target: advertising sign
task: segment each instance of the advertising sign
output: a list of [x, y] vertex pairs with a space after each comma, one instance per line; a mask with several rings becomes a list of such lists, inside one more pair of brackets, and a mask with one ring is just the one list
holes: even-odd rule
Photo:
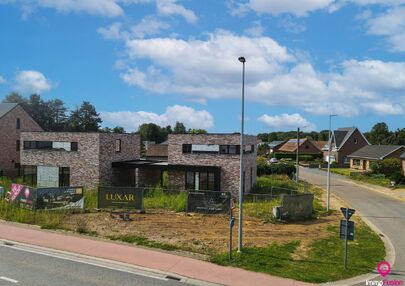
[[60, 187], [56, 188], [37, 188], [36, 205], [36, 209], [84, 209], [83, 187]]
[[35, 207], [35, 189], [23, 185], [17, 184], [12, 184], [11, 187], [10, 199], [10, 203], [15, 203], [20, 205], [20, 207], [29, 209], [33, 210]]
[[143, 210], [143, 188], [125, 187], [99, 187], [98, 196], [98, 208], [128, 209], [132, 209]]
[[229, 192], [200, 191], [188, 191], [187, 206], [187, 211], [192, 212], [210, 214], [225, 214], [230, 212], [230, 206], [231, 196]]

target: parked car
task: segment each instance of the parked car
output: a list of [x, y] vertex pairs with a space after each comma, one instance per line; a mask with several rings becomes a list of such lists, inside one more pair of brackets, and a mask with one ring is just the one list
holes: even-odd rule
[[271, 163], [278, 163], [278, 159], [274, 158], [272, 158], [268, 161]]

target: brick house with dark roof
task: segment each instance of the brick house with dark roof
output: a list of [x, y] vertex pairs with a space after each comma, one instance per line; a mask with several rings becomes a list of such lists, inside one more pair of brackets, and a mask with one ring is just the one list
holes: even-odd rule
[[405, 146], [399, 145], [367, 145], [353, 153], [348, 156], [350, 159], [350, 168], [360, 170], [367, 171], [371, 170], [371, 163], [376, 161], [383, 160], [389, 158], [395, 158], [400, 159], [401, 155], [405, 152]]
[[3, 175], [13, 177], [19, 175], [20, 171], [20, 133], [24, 131], [42, 131], [42, 129], [26, 111], [17, 103], [0, 103], [0, 175]]
[[402, 166], [404, 175], [405, 177], [405, 151], [400, 157], [402, 161]]
[[[339, 167], [349, 166], [350, 162], [348, 156], [354, 152], [365, 146], [370, 145], [368, 141], [365, 137], [357, 127], [351, 127], [347, 128], [340, 128], [336, 130], [332, 131], [330, 144], [331, 148], [331, 163], [336, 162]], [[327, 163], [328, 159], [328, 142], [327, 147], [323, 148], [324, 154], [324, 159]]]

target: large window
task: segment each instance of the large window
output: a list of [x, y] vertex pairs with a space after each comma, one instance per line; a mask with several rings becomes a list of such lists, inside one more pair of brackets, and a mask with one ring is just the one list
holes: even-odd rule
[[24, 164], [23, 169], [23, 182], [31, 186], [35, 186], [37, 183], [37, 167], [35, 166], [25, 166]]
[[215, 189], [215, 174], [212, 172], [197, 172], [187, 171], [186, 174], [186, 189], [189, 190], [209, 190], [214, 191]]
[[78, 149], [78, 143], [76, 142], [70, 142], [50, 141], [24, 141], [23, 144], [23, 149], [26, 150], [43, 150], [64, 151], [77, 151]]
[[59, 185], [60, 187], [65, 186], [70, 186], [70, 168], [68, 167], [60, 167], [59, 170]]
[[220, 153], [222, 154], [239, 155], [240, 153], [240, 146], [238, 145], [220, 145]]
[[[183, 144], [182, 146], [182, 150], [183, 154], [220, 154], [235, 155], [239, 155], [240, 153], [240, 145], [227, 145], [207, 144]], [[245, 153], [250, 153], [254, 151], [254, 145], [245, 145]]]

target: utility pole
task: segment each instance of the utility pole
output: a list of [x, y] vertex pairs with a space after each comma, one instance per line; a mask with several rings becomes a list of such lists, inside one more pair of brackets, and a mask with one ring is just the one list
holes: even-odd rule
[[326, 208], [328, 212], [330, 208], [330, 168], [331, 162], [330, 162], [331, 144], [331, 123], [332, 117], [337, 116], [336, 114], [330, 114], [329, 117], [329, 130], [328, 152], [327, 165], [328, 163], [327, 176], [327, 185]]
[[298, 126], [297, 133], [297, 142], [296, 159], [296, 181], [298, 184], [299, 180], [299, 153], [300, 137], [299, 139], [300, 133], [300, 129]]
[[240, 179], [239, 202], [239, 207], [238, 242], [238, 253], [242, 252], [242, 235], [243, 215], [243, 203], [244, 179], [244, 175], [243, 177], [244, 171], [243, 157], [244, 149], [244, 94], [245, 72], [245, 65], [246, 59], [243, 57], [239, 57], [238, 60], [243, 64], [242, 83], [242, 103], [241, 126], [240, 149]]

